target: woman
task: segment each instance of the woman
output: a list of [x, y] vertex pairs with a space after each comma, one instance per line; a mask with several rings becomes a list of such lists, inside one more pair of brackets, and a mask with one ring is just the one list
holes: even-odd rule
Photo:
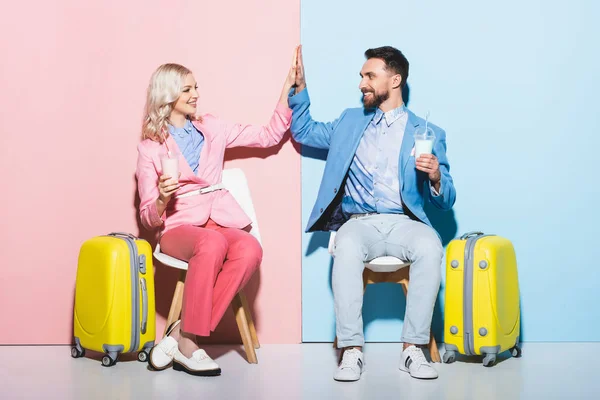
[[[161, 251], [173, 257], [187, 261], [189, 265], [184, 289], [182, 317], [169, 328], [166, 337], [150, 351], [150, 364], [157, 370], [165, 369], [172, 364], [174, 368], [195, 375], [209, 376], [221, 374], [220, 367], [196, 344], [196, 336], [208, 336], [214, 331], [234, 296], [249, 280], [262, 260], [262, 249], [257, 240], [244, 230], [251, 222], [230, 193], [220, 187], [225, 149], [235, 147], [270, 147], [279, 143], [290, 125], [291, 111], [288, 106], [288, 94], [295, 82], [295, 56], [273, 115], [266, 126], [253, 126], [227, 123], [209, 114], [196, 116], [198, 94], [196, 82], [191, 72], [181, 65], [167, 64], [160, 66], [152, 75], [149, 86], [142, 132], [143, 141], [138, 145], [137, 173], [141, 221], [147, 229], [161, 229]], [[179, 176], [170, 176], [162, 172], [161, 157], [178, 155]]]

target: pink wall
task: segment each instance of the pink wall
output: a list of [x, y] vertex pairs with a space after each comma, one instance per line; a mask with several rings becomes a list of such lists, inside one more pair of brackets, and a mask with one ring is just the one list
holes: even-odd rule
[[[265, 123], [272, 112], [291, 61], [293, 48], [299, 41], [299, 1], [260, 0], [251, 2], [161, 1], [58, 1], [50, 2], [13, 2], [3, 13], [0, 47], [2, 58], [0, 80], [1, 169], [3, 174], [1, 248], [0, 313], [3, 323], [0, 332], [0, 344], [55, 344], [71, 342], [73, 293], [79, 246], [85, 239], [117, 230], [139, 233], [136, 220], [134, 175], [138, 137], [146, 85], [153, 70], [163, 62], [179, 62], [193, 70], [200, 87], [200, 108], [227, 119], [252, 123]], [[227, 166], [240, 166], [246, 171], [257, 210], [265, 252], [262, 268], [248, 288], [262, 343], [295, 343], [301, 341], [300, 314], [300, 156], [288, 139], [280, 148], [264, 151], [235, 151], [229, 154]], [[156, 266], [158, 327], [161, 332], [177, 275], [163, 266]], [[218, 341], [240, 341], [229, 313], [214, 339]]]

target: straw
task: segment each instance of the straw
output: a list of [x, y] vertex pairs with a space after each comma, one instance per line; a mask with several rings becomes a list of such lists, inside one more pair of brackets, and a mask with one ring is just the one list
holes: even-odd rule
[[171, 152], [168, 146], [167, 141], [167, 137], [165, 135], [164, 128], [163, 130], [162, 128], [161, 133], [163, 137], [164, 143], [167, 149], [167, 154], [169, 159], [170, 158], [172, 157]]
[[425, 135], [427, 135], [428, 129], [428, 120], [430, 113], [431, 112], [427, 111], [426, 118], [425, 131]]

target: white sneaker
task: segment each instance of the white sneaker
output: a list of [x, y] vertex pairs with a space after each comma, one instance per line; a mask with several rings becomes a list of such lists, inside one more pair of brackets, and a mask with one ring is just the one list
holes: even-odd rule
[[195, 376], [216, 376], [221, 374], [221, 370], [216, 362], [211, 359], [203, 349], [196, 350], [190, 359], [186, 357], [177, 349], [175, 352], [173, 362], [173, 370], [182, 371]]
[[334, 379], [337, 381], [355, 381], [359, 380], [364, 368], [363, 354], [360, 350], [353, 348], [344, 351], [342, 359], [334, 375]]
[[176, 327], [180, 324], [180, 320], [173, 323], [168, 329], [163, 339], [156, 345], [152, 348], [149, 354], [149, 363], [154, 370], [161, 371], [168, 368], [172, 365], [174, 354], [178, 347], [178, 342], [172, 337], [170, 335]]
[[426, 359], [421, 349], [415, 346], [411, 345], [403, 351], [401, 357], [400, 370], [407, 372], [414, 378], [423, 379], [434, 379], [438, 378], [438, 373]]

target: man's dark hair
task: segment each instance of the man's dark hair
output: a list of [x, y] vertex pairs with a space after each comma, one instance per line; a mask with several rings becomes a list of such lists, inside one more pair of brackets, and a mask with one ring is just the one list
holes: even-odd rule
[[367, 59], [375, 58], [382, 59], [385, 63], [387, 69], [392, 71], [396, 74], [400, 74], [402, 78], [401, 84], [401, 88], [405, 87], [409, 71], [409, 62], [400, 50], [390, 46], [384, 46], [381, 47], [369, 49], [364, 53]]

